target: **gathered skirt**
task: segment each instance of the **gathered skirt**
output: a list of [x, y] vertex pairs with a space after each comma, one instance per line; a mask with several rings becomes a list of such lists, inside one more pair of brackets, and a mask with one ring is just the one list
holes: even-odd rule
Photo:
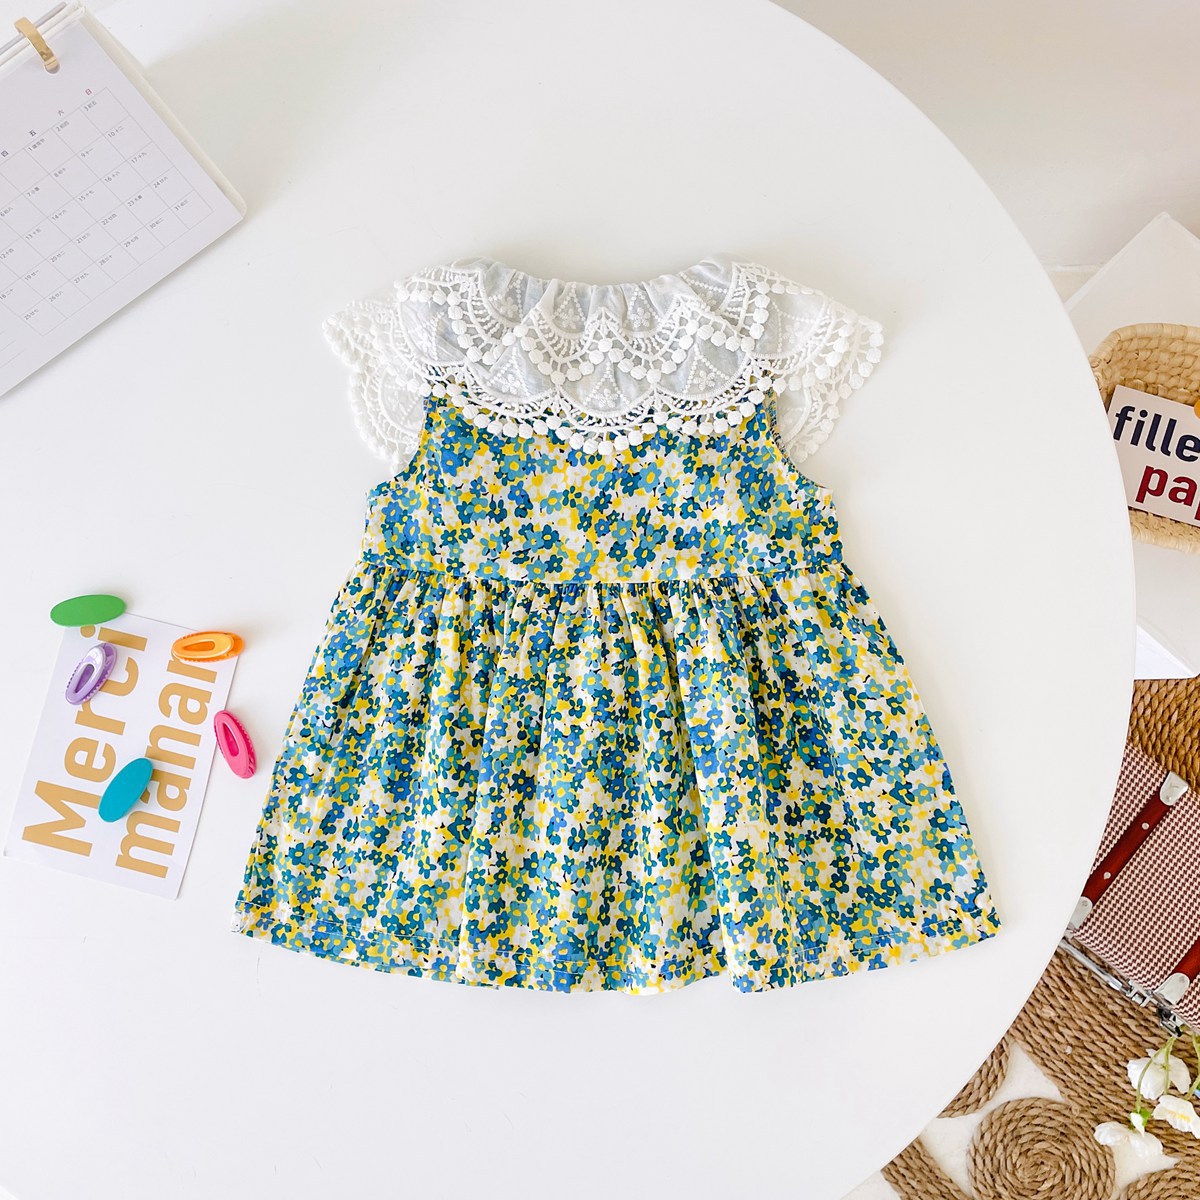
[[724, 970], [738, 990], [757, 991], [930, 955], [988, 938], [999, 925], [952, 780], [901, 656], [860, 582], [842, 561], [823, 573], [741, 574], [647, 583], [550, 583], [414, 570], [384, 555], [366, 555], [339, 592], [289, 725], [237, 903], [235, 928], [251, 936], [358, 965], [460, 982], [559, 990], [663, 991]]

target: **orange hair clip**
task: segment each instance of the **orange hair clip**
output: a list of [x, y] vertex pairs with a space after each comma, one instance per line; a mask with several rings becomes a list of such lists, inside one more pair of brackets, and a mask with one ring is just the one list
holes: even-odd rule
[[243, 645], [242, 639], [234, 634], [221, 631], [205, 631], [182, 636], [173, 643], [172, 652], [175, 657], [185, 661], [208, 662], [223, 660], [237, 655], [242, 651]]

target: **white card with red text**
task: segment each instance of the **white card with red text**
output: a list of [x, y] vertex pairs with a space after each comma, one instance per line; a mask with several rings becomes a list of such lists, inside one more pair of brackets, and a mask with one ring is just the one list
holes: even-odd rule
[[1194, 525], [1200, 525], [1200, 417], [1190, 405], [1118, 385], [1111, 399], [1108, 415], [1130, 507]]

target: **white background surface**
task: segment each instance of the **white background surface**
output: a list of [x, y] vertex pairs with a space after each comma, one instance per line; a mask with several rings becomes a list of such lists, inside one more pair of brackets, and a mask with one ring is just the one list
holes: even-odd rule
[[829, 34], [890, 80], [951, 138], [993, 190], [1066, 295], [1161, 210], [1169, 211], [1192, 230], [1200, 233], [1200, 141], [1187, 135], [1200, 108], [1200, 73], [1195, 70], [1195, 48], [1200, 38], [1200, 6], [1185, 0], [981, 0], [914, 0], [847, 3], [843, 0], [778, 0], [782, 5]]
[[[809, 469], [837, 497], [846, 551], [900, 644], [950, 763], [1006, 924], [996, 941], [939, 959], [800, 989], [746, 997], [718, 977], [658, 998], [491, 991], [357, 971], [233, 936], [227, 924], [266, 783], [215, 770], [181, 900], [167, 903], [0, 861], [0, 1179], [20, 1200], [323, 1197], [330, 1194], [523, 1197], [772, 1194], [815, 1200], [839, 1196], [918, 1133], [990, 1050], [1033, 985], [1076, 898], [1116, 780], [1132, 671], [1133, 607], [1127, 520], [1105, 421], [1075, 335], [1035, 257], [971, 168], [912, 106], [841, 48], [772, 4], [620, 0], [594, 10], [545, 2], [340, 5], [335, 23], [322, 3], [188, 5], [121, 0], [100, 13], [249, 203], [247, 222], [0, 403], [0, 626], [6, 630], [0, 820], [6, 821], [58, 636], [44, 614], [57, 599], [86, 590], [116, 590], [147, 616], [241, 632], [248, 644], [230, 702], [272, 757], [332, 598], [357, 551], [365, 494], [380, 472], [359, 445], [344, 401], [345, 377], [318, 334], [325, 313], [415, 267], [480, 252], [534, 273], [599, 282], [647, 278], [725, 249], [765, 262], [882, 320], [891, 338], [882, 363]], [[82, 463], [105, 466], [82, 488]]]

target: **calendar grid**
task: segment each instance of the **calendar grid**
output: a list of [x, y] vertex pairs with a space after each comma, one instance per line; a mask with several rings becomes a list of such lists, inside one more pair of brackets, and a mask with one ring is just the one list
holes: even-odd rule
[[[210, 208], [110, 90], [103, 87], [13, 152], [0, 152], [0, 304], [36, 334], [44, 335], [105, 293], [128, 274], [150, 261], [211, 214]], [[18, 341], [0, 336], [0, 366], [22, 351]]]
[[2, 396], [213, 243], [242, 219], [245, 205], [170, 114], [124, 51], [84, 8], [71, 2], [54, 11], [59, 17], [42, 25], [62, 65], [52, 73], [18, 41], [0, 53], [0, 392]]

